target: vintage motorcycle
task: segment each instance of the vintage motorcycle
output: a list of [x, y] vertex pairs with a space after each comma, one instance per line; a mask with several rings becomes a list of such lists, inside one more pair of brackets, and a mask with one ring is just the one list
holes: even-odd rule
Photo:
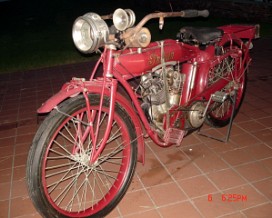
[[[89, 79], [75, 77], [69, 82], [65, 83], [59, 92], [49, 99], [38, 109], [38, 113], [49, 113], [37, 131], [30, 149], [27, 164], [27, 183], [30, 197], [39, 213], [45, 217], [104, 217], [113, 210], [125, 194], [132, 180], [137, 161], [144, 163], [145, 155], [145, 138], [149, 137], [157, 144], [162, 147], [181, 144], [184, 137], [189, 133], [200, 128], [205, 123], [213, 127], [222, 127], [228, 125], [237, 113], [242, 102], [246, 86], [247, 71], [251, 60], [249, 53], [253, 39], [259, 37], [259, 25], [227, 25], [216, 28], [182, 27], [174, 38], [151, 42], [151, 32], [144, 26], [150, 19], [159, 18], [159, 29], [163, 28], [165, 17], [183, 17], [188, 18], [200, 16], [208, 17], [209, 11], [186, 10], [179, 12], [158, 12], [147, 15], [135, 26], [135, 13], [129, 9], [117, 9], [113, 14], [101, 16], [95, 13], [88, 13], [76, 19], [73, 26], [72, 34], [75, 45], [82, 53], [101, 51], [101, 55], [94, 67]], [[110, 27], [109, 22], [113, 23]]]

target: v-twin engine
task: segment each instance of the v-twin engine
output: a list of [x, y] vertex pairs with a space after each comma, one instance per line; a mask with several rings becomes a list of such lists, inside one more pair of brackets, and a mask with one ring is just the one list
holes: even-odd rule
[[142, 76], [140, 85], [141, 89], [141, 94], [144, 102], [142, 105], [142, 107], [148, 117], [158, 128], [162, 129], [164, 115], [165, 115], [171, 106], [175, 105], [179, 105], [183, 85], [184, 81], [184, 75], [180, 73], [179, 65], [172, 66], [168, 66], [164, 68], [159, 68], [154, 71], [149, 73]]

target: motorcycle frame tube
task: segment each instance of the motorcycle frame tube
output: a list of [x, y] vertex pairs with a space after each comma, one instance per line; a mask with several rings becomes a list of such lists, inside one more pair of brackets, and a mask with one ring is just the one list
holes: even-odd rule
[[[134, 92], [125, 78], [126, 73], [123, 75], [115, 69], [114, 61], [118, 58], [117, 52], [110, 48], [109, 49], [105, 48], [104, 52], [96, 64], [89, 81], [82, 81], [78, 84], [79, 88], [75, 88], [65, 90], [66, 85], [61, 91], [46, 102], [42, 107], [38, 109], [38, 113], [48, 112], [65, 99], [85, 92], [86, 86], [89, 93], [97, 93], [101, 94], [100, 111], [101, 109], [104, 96], [109, 96], [111, 100], [110, 107], [110, 117], [106, 132], [107, 132], [104, 142], [106, 142], [111, 126], [111, 122], [114, 112], [114, 107], [115, 101], [120, 102], [120, 96], [117, 97], [116, 91], [117, 87], [113, 81], [116, 81], [112, 77], [116, 78], [118, 82], [120, 82], [127, 92], [131, 99], [149, 136], [153, 139], [154, 142], [160, 146], [170, 146], [158, 138], [158, 134], [151, 127], [138, 101], [138, 97]], [[225, 57], [221, 57], [217, 59], [211, 58], [215, 54], [211, 54], [206, 57], [206, 62], [200, 69], [195, 69], [196, 66], [191, 67], [188, 65], [182, 73], [191, 78], [187, 78], [185, 86], [186, 88], [182, 96], [181, 107], [185, 104], [189, 105], [192, 102], [196, 100], [200, 100], [204, 98], [208, 99], [211, 93], [212, 93], [216, 90], [219, 90], [227, 84], [227, 81], [222, 79], [217, 82], [209, 88], [205, 89], [206, 85], [207, 71], [205, 74], [204, 71], [207, 70], [207, 66], [211, 67], [214, 66], [221, 61]], [[125, 107], [131, 116], [134, 123], [137, 123], [136, 129], [141, 135], [139, 118], [134, 111], [129, 107], [130, 103], [126, 105], [122, 105], [129, 102], [124, 102], [120, 104]], [[97, 85], [97, 80], [93, 80], [93, 75], [97, 72], [98, 66], [102, 61], [104, 65], [104, 68], [102, 85]], [[229, 42], [237, 41], [242, 48], [243, 44], [241, 40], [230, 33], [224, 35], [220, 43], [222, 45], [226, 42], [231, 41]], [[200, 82], [200, 88], [196, 92], [191, 89], [193, 87], [190, 83], [194, 79], [192, 74], [195, 70], [197, 74], [201, 74], [194, 81]], [[144, 160], [144, 144], [143, 140], [139, 140], [141, 144], [140, 155], [140, 159]], [[94, 162], [103, 148], [97, 151], [92, 155], [91, 162]], [[204, 55], [198, 55], [194, 62], [197, 66], [198, 59], [202, 64], [205, 60], [201, 59]], [[245, 57], [243, 57], [243, 63], [245, 64], [248, 59], [248, 46], [245, 50]], [[91, 82], [92, 86], [86, 84]], [[206, 52], [202, 54], [210, 54]], [[123, 69], [124, 71], [128, 71], [127, 69]], [[86, 102], [88, 98], [85, 96]], [[214, 62], [208, 62], [212, 60]], [[201, 70], [202, 67], [204, 70]]]
[[[244, 53], [242, 53], [241, 49], [234, 48], [226, 54], [222, 55], [217, 58], [214, 58], [214, 54], [211, 54], [206, 60], [202, 60], [192, 63], [187, 63], [183, 64], [182, 73], [184, 73], [187, 77], [184, 84], [183, 89], [181, 102], [181, 106], [186, 107], [191, 105], [194, 101], [198, 100], [200, 101], [209, 99], [211, 94], [218, 90], [220, 90], [227, 85], [228, 81], [232, 79], [232, 75], [228, 76], [230, 77], [220, 79], [209, 87], [207, 87], [207, 80], [208, 74], [210, 69], [214, 67], [218, 64], [224, 59], [229, 56], [236, 56], [235, 59], [236, 59], [235, 64], [238, 65], [238, 71], [233, 72], [237, 74], [245, 73], [245, 67], [246, 63], [250, 60], [249, 55], [248, 47], [244, 46], [241, 40], [235, 39], [235, 44], [239, 43], [239, 45], [243, 46]], [[234, 40], [232, 41], [226, 40], [230, 38], [226, 38], [224, 44], [229, 42], [234, 45]], [[196, 78], [193, 79], [194, 76], [195, 66], [197, 66]], [[242, 56], [242, 63], [238, 63], [238, 62]], [[196, 84], [191, 84], [193, 82]]]
[[171, 146], [169, 145], [168, 145], [159, 139], [158, 134], [154, 131], [151, 128], [149, 122], [146, 117], [138, 101], [138, 99], [134, 92], [127, 81], [116, 71], [114, 71], [114, 77], [123, 85], [130, 97], [133, 103], [136, 108], [142, 122], [148, 134], [155, 143], [160, 146], [164, 147]]

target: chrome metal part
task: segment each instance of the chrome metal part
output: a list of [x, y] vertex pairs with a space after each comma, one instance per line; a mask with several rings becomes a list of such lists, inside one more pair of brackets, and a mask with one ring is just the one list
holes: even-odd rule
[[203, 103], [201, 102], [196, 102], [190, 109], [189, 113], [188, 114], [188, 118], [190, 123], [192, 127], [196, 128], [200, 127], [203, 123], [205, 119], [205, 117], [203, 116], [205, 109], [205, 107]]
[[89, 13], [77, 18], [73, 24], [72, 33], [73, 40], [75, 45], [81, 52], [86, 53], [91, 53], [97, 50], [98, 48], [103, 46], [107, 42], [109, 35], [109, 29], [106, 23], [98, 14], [94, 13]]
[[113, 21], [114, 25], [119, 31], [123, 31], [127, 29], [128, 28], [132, 27], [134, 24], [136, 19], [135, 14], [131, 9], [124, 9], [118, 8], [120, 9], [116, 9], [113, 15]]
[[[184, 75], [180, 73], [179, 64], [175, 62], [171, 62], [171, 64], [165, 62], [165, 69], [161, 68], [154, 68], [154, 71], [144, 75], [141, 78], [140, 86], [141, 88], [141, 93], [143, 100], [145, 103], [145, 109], [148, 113], [149, 116], [153, 122], [159, 129], [163, 130], [163, 125], [164, 117], [168, 112], [169, 108], [175, 105], [179, 105], [182, 90], [184, 81]], [[169, 96], [168, 101], [168, 105], [167, 103], [166, 92], [168, 92]], [[167, 83], [167, 89], [166, 91], [165, 82]], [[165, 76], [165, 81], [163, 80]]]

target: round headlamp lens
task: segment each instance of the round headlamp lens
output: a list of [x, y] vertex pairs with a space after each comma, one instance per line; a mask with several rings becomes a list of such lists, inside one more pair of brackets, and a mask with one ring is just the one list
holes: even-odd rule
[[93, 40], [91, 36], [92, 32], [91, 26], [88, 23], [88, 22], [83, 19], [78, 19], [76, 23], [74, 24], [73, 33], [73, 39], [75, 44], [78, 49], [82, 51], [86, 51], [90, 50], [93, 44]]
[[73, 26], [72, 34], [74, 42], [74, 43], [79, 50], [85, 53], [91, 53], [95, 51], [100, 47], [104, 45], [108, 38], [109, 32], [108, 26], [107, 25], [103, 19], [98, 15], [94, 13], [88, 13], [76, 19]]

